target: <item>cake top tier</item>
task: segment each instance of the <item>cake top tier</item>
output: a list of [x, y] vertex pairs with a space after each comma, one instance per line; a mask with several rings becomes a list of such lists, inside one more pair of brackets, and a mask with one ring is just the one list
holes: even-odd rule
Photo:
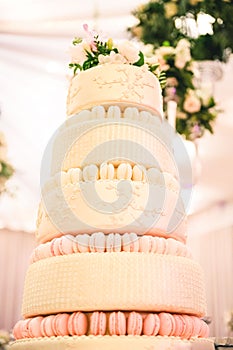
[[115, 44], [110, 38], [106, 41], [102, 41], [97, 34], [89, 31], [87, 26], [83, 26], [87, 33], [87, 39], [80, 39], [76, 38], [73, 42], [73, 46], [70, 50], [71, 56], [70, 68], [74, 69], [74, 76], [71, 80], [67, 102], [67, 112], [68, 116], [73, 115], [84, 109], [89, 109], [96, 105], [118, 105], [123, 107], [128, 106], [136, 106], [144, 110], [148, 110], [162, 116], [162, 99], [161, 86], [163, 86], [165, 81], [163, 72], [160, 71], [158, 63], [152, 57], [146, 58], [142, 52], [130, 42], [126, 41]]

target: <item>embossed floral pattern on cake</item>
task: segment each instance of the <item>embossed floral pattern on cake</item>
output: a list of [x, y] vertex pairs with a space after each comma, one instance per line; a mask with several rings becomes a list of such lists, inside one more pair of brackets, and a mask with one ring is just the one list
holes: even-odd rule
[[142, 102], [144, 95], [144, 87], [147, 86], [153, 90], [155, 88], [153, 84], [145, 80], [145, 67], [137, 71], [135, 75], [134, 72], [127, 70], [122, 66], [120, 66], [115, 68], [118, 73], [118, 78], [108, 79], [104, 79], [100, 76], [96, 76], [93, 80], [97, 85], [99, 89], [106, 88], [111, 89], [115, 85], [120, 85], [122, 89], [119, 89], [119, 96], [115, 96], [120, 99], [125, 100], [132, 98], [137, 98], [138, 102]]

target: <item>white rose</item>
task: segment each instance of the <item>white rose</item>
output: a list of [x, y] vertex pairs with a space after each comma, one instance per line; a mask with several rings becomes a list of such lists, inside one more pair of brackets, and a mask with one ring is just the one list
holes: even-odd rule
[[169, 46], [161, 46], [155, 51], [155, 55], [160, 66], [160, 69], [164, 71], [166, 71], [171, 67], [167, 64], [166, 57], [167, 56], [173, 56], [175, 53], [175, 49], [173, 47]]
[[166, 3], [164, 4], [165, 10], [165, 16], [168, 18], [172, 17], [177, 14], [177, 5], [175, 3], [169, 2], [170, 3]]
[[138, 61], [139, 59], [139, 51], [131, 42], [127, 41], [123, 41], [118, 44], [117, 47], [119, 54], [121, 54], [127, 61], [127, 62], [132, 64]]
[[183, 69], [185, 66], [187, 62], [186, 58], [182, 55], [177, 55], [175, 59], [175, 63], [174, 61], [175, 66], [179, 69]]
[[154, 54], [154, 48], [152, 44], [146, 44], [148, 45], [144, 45], [142, 49], [143, 52], [145, 56], [150, 57]]
[[120, 54], [116, 53], [113, 51], [111, 51], [110, 55], [104, 55], [100, 54], [98, 57], [99, 62], [100, 64], [111, 63], [126, 63], [126, 59]]
[[190, 113], [194, 113], [200, 111], [201, 106], [201, 102], [200, 100], [195, 93], [188, 93], [186, 97], [183, 105], [183, 109], [187, 112]]
[[188, 40], [183, 38], [182, 40], [181, 38], [177, 44], [176, 49], [176, 50], [180, 51], [178, 50], [185, 48], [190, 48], [191, 45], [189, 41]]
[[178, 43], [175, 49], [176, 56], [175, 57], [175, 66], [180, 69], [184, 68], [187, 62], [191, 61], [190, 46], [190, 45], [189, 41], [185, 39], [181, 39]]
[[197, 93], [199, 97], [202, 101], [204, 106], [208, 106], [208, 105], [210, 101], [211, 97], [213, 97], [212, 91], [212, 87], [211, 83], [203, 83], [201, 89], [199, 89], [198, 88]]
[[152, 65], [154, 65], [159, 64], [158, 57], [156, 56], [150, 56], [152, 57], [147, 57], [145, 60], [147, 64]]
[[167, 56], [174, 55], [175, 53], [175, 48], [171, 46], [163, 46], [159, 47], [158, 49], [156, 49], [155, 53], [159, 55], [160, 56]]
[[154, 56], [156, 57], [157, 63], [159, 63], [159, 67], [161, 71], [167, 71], [170, 67], [170, 65], [168, 65], [166, 60], [165, 60], [163, 56], [159, 55]]

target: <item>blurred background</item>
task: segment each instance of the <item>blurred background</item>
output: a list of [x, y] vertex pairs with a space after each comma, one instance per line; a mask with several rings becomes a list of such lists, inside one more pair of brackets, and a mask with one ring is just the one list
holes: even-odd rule
[[[0, 328], [9, 331], [20, 317], [20, 312], [24, 278], [30, 254], [36, 243], [34, 237], [37, 210], [40, 197], [40, 164], [45, 147], [56, 128], [66, 119], [66, 99], [70, 72], [68, 68], [69, 58], [68, 50], [74, 36], [83, 36], [82, 24], [86, 23], [107, 38], [111, 37], [117, 40], [130, 39], [137, 42], [141, 39], [154, 46], [153, 37], [146, 40], [142, 36], [143, 24], [135, 13], [135, 9], [142, 11], [148, 2], [140, 0], [115, 1], [103, 0], [67, 1], [41, 0], [0, 0], [0, 129], [5, 138], [0, 144], [5, 149], [5, 139], [7, 144], [7, 163], [14, 168], [14, 173], [6, 183], [0, 195], [0, 260], [1, 264], [0, 283]], [[233, 123], [233, 101], [232, 92], [233, 58], [228, 49], [224, 54], [228, 59], [212, 55], [210, 46], [210, 56], [201, 58], [202, 62], [198, 69], [204, 82], [211, 90], [219, 111], [212, 124], [214, 135], [206, 129], [203, 135], [198, 135], [187, 142], [187, 146], [191, 151], [194, 175], [192, 198], [192, 202], [188, 209], [189, 220], [188, 241], [194, 256], [204, 268], [208, 303], [208, 315], [211, 321], [211, 336], [229, 336], [232, 331], [228, 325], [233, 309]], [[163, 1], [174, 12], [165, 14], [167, 18], [182, 17], [178, 12], [179, 1]], [[200, 6], [201, 1], [187, 1], [186, 22], [195, 6]], [[219, 1], [215, 3], [225, 3], [233, 6], [230, 1]], [[210, 26], [212, 22], [208, 18], [206, 23]], [[161, 41], [168, 41], [165, 36]], [[174, 44], [169, 41], [166, 45]], [[198, 56], [195, 60], [201, 61]]]

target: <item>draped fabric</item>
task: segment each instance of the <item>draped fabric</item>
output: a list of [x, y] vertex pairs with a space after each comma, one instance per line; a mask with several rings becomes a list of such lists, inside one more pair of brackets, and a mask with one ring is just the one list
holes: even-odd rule
[[189, 232], [188, 243], [195, 259], [200, 263], [204, 271], [206, 288], [207, 302], [207, 314], [211, 319], [210, 330], [211, 336], [221, 337], [230, 335], [230, 331], [227, 325], [227, 321], [230, 313], [233, 309], [233, 227], [232, 204], [224, 208], [220, 206], [208, 211], [204, 212], [200, 215], [196, 215], [189, 220], [189, 227], [195, 226], [195, 232]]
[[0, 329], [11, 330], [14, 325], [21, 317], [21, 310], [22, 298], [25, 274], [29, 263], [29, 258], [31, 253], [35, 246], [35, 239], [33, 234], [31, 234], [19, 231], [0, 230]]

